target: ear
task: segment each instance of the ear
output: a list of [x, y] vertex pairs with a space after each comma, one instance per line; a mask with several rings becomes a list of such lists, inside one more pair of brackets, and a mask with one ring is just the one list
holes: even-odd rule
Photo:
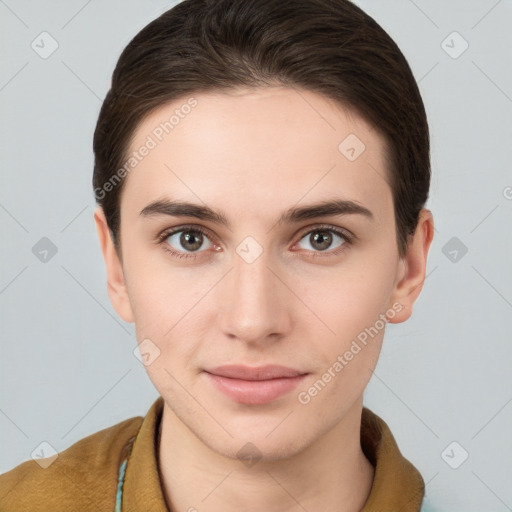
[[101, 248], [105, 262], [107, 278], [107, 287], [110, 300], [115, 310], [122, 319], [126, 322], [133, 322], [134, 318], [124, 278], [124, 273], [121, 261], [115, 248], [103, 209], [101, 207], [97, 207], [94, 214], [94, 218]]
[[426, 269], [427, 257], [434, 233], [434, 226], [432, 213], [425, 208], [420, 211], [417, 227], [408, 244], [406, 253], [399, 263], [399, 269], [395, 283], [395, 287], [391, 298], [390, 307], [394, 304], [392, 309], [397, 312], [392, 318], [388, 317], [389, 323], [400, 323], [409, 319], [412, 314], [413, 305], [420, 293], [424, 284]]

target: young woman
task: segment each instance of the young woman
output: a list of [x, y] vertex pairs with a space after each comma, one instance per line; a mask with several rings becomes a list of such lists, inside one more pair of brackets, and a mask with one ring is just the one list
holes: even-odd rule
[[348, 0], [184, 0], [144, 28], [125, 48], [113, 73], [112, 85], [102, 106], [94, 137], [94, 192], [99, 205], [94, 215], [106, 267], [110, 300], [122, 320], [134, 322], [142, 360], [160, 396], [144, 418], [132, 418], [87, 437], [60, 453], [46, 468], [29, 460], [0, 477], [0, 508], [4, 511], [37, 510], [252, 511], [418, 511], [424, 497], [424, 482], [419, 472], [401, 453], [386, 423], [363, 405], [363, 394], [377, 363], [387, 322], [406, 322], [424, 283], [427, 256], [433, 235], [433, 215], [425, 208], [430, 182], [429, 135], [424, 106], [411, 71], [399, 48], [376, 22]]

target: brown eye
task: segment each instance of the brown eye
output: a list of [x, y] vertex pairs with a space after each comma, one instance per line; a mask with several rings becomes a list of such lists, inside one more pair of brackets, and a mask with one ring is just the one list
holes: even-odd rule
[[[183, 229], [174, 232], [168, 235], [165, 240], [175, 251], [180, 252], [186, 251], [195, 252], [199, 251], [203, 245], [208, 239], [202, 231], [196, 229], [192, 229]], [[208, 244], [204, 249], [210, 247]]]
[[[309, 244], [310, 247], [303, 247], [303, 248], [317, 252], [322, 252], [331, 249], [335, 249], [343, 245], [348, 242], [348, 237], [342, 233], [330, 228], [317, 228], [306, 233], [300, 241], [306, 240]], [[332, 245], [334, 241], [335, 245]]]

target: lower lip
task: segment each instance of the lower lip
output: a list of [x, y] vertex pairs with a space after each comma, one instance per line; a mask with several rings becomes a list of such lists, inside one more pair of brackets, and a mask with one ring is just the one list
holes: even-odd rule
[[257, 381], [252, 381], [223, 377], [205, 372], [208, 377], [217, 388], [236, 402], [245, 404], [258, 405], [269, 403], [294, 389], [302, 382], [306, 375], [291, 377]]

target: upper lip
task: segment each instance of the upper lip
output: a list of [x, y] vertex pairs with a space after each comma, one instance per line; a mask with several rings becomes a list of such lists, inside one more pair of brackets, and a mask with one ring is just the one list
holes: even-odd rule
[[279, 378], [288, 378], [303, 375], [307, 373], [287, 367], [279, 365], [268, 365], [256, 367], [253, 367], [241, 365], [225, 365], [205, 370], [208, 373], [224, 377], [246, 380], [252, 380], [256, 381], [261, 380], [267, 380]]

